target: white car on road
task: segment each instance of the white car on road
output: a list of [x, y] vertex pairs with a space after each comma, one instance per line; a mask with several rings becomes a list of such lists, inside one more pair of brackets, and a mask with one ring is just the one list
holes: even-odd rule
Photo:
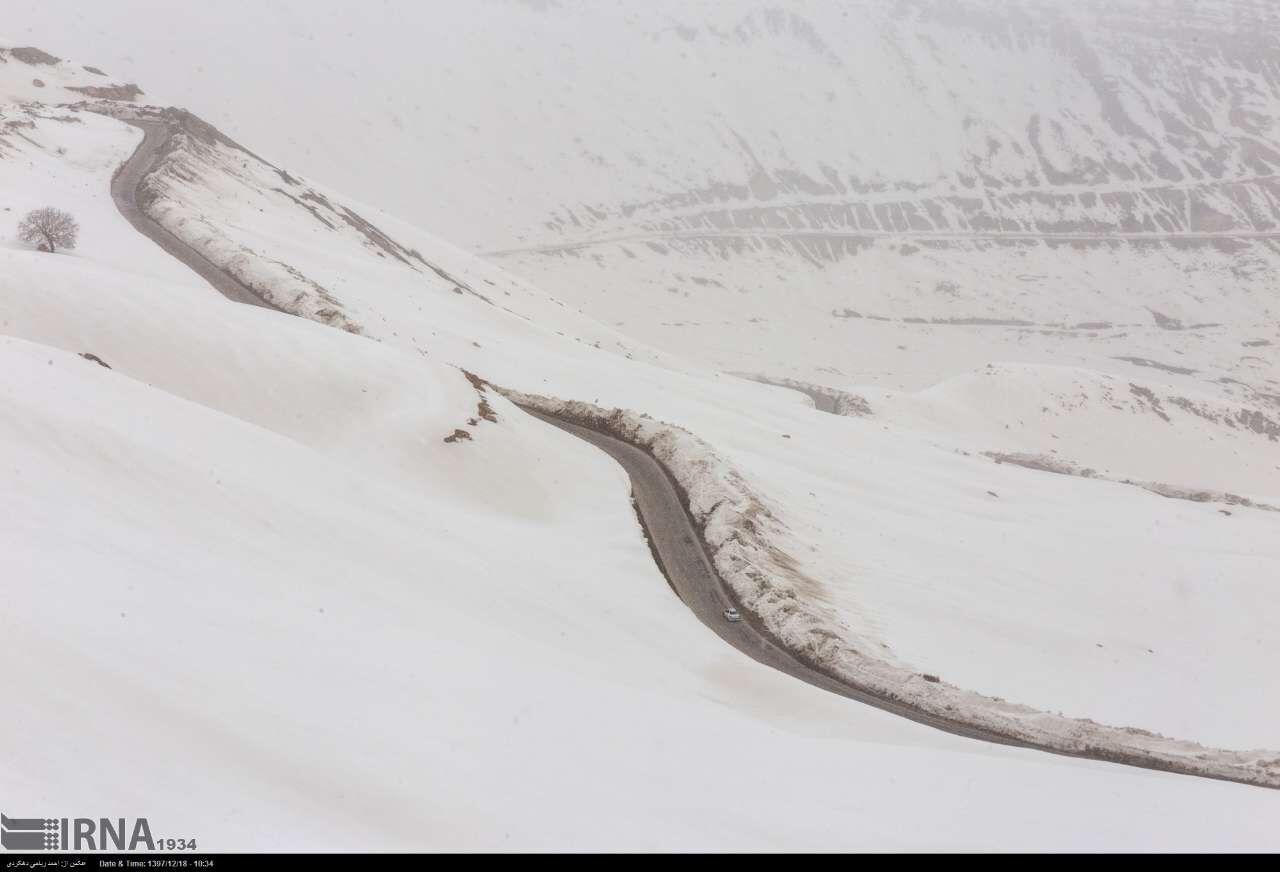
[[731, 607], [724, 610], [723, 614], [727, 621], [733, 623], [742, 621], [742, 617], [736, 608]]

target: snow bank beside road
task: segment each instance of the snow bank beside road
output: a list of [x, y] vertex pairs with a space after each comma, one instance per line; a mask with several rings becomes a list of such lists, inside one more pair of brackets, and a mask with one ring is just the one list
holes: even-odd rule
[[780, 525], [761, 500], [748, 489], [739, 474], [716, 455], [712, 447], [685, 431], [626, 410], [606, 410], [584, 403], [509, 392], [513, 400], [624, 439], [650, 451], [674, 476], [701, 531], [720, 576], [776, 637], [804, 661], [856, 687], [886, 699], [906, 702], [929, 714], [1044, 748], [1097, 758], [1280, 788], [1280, 750], [1236, 751], [1212, 748], [1139, 729], [1099, 724], [1090, 719], [1067, 718], [959, 688], [930, 675], [915, 672], [869, 646], [861, 650], [850, 645], [850, 631], [835, 614], [818, 606], [803, 590], [806, 580], [793, 560], [774, 544], [782, 539]]

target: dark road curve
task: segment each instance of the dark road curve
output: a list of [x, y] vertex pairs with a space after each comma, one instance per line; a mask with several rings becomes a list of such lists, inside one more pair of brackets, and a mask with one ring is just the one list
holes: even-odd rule
[[[705, 626], [727, 643], [758, 662], [817, 687], [947, 733], [986, 742], [1144, 768], [1270, 787], [1257, 781], [1203, 773], [1193, 769], [1137, 756], [1098, 750], [1068, 751], [1011, 737], [961, 721], [936, 716], [911, 704], [851, 685], [782, 646], [751, 611], [742, 604], [715, 571], [700, 533], [670, 472], [646, 450], [598, 430], [522, 405], [524, 411], [595, 446], [616, 460], [629, 475], [635, 507], [657, 564], [679, 598]], [[144, 132], [144, 139], [111, 180], [111, 194], [118, 209], [133, 227], [203, 278], [222, 295], [234, 301], [281, 311], [147, 216], [138, 205], [137, 193], [170, 135], [164, 123], [129, 120]], [[727, 621], [722, 613], [730, 606], [737, 607], [745, 619], [734, 624]]]
[[[630, 477], [636, 510], [658, 565], [678, 597], [704, 625], [727, 643], [757, 661], [813, 685], [940, 730], [974, 739], [1021, 747], [1032, 747], [1026, 743], [963, 724], [938, 718], [899, 701], [892, 700], [855, 688], [802, 662], [795, 654], [781, 646], [718, 576], [704, 546], [701, 536], [683, 503], [678, 488], [664, 466], [645, 450], [615, 437], [527, 406], [521, 406], [526, 412], [593, 445], [615, 459]], [[735, 623], [728, 622], [723, 613], [729, 607], [738, 608], [744, 619]]]
[[143, 131], [144, 137], [131, 156], [111, 179], [111, 195], [118, 210], [133, 227], [204, 279], [222, 295], [236, 302], [282, 311], [259, 296], [234, 277], [217, 266], [147, 215], [138, 204], [137, 196], [141, 185], [156, 164], [158, 153], [166, 144], [170, 133], [165, 123], [130, 120], [126, 122]]
[[[941, 717], [911, 704], [849, 683], [785, 647], [736, 596], [714, 569], [703, 540], [670, 473], [657, 459], [640, 447], [583, 424], [557, 417], [523, 404], [524, 411], [591, 444], [615, 459], [629, 476], [636, 510], [659, 568], [678, 597], [706, 627], [730, 645], [760, 663], [822, 689], [947, 733], [990, 743], [1147, 769], [1266, 787], [1273, 786], [1258, 781], [1208, 773], [1135, 754], [1099, 749], [1072, 751], [1020, 739], [958, 719]], [[742, 622], [730, 623], [722, 613], [732, 605], [744, 616]]]

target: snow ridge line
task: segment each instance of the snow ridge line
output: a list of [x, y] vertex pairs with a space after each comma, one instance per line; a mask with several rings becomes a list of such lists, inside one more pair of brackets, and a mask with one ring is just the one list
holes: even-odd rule
[[983, 734], [989, 740], [1063, 755], [1280, 789], [1280, 752], [1263, 749], [1241, 751], [1214, 748], [1132, 727], [1118, 727], [1047, 712], [957, 687], [930, 675], [921, 674], [883, 655], [863, 652], [850, 643], [848, 630], [831, 614], [798, 594], [807, 581], [787, 554], [768, 540], [784, 528], [735, 470], [704, 441], [686, 430], [630, 410], [606, 409], [587, 403], [524, 393], [494, 385], [508, 400], [628, 442], [652, 455], [672, 478], [723, 583], [754, 613], [779, 645], [803, 663], [859, 692], [914, 709], [932, 719], [954, 725], [961, 735]]

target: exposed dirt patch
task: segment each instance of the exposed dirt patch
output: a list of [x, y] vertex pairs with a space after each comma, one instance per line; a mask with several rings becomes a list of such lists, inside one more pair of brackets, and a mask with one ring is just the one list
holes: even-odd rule
[[495, 423], [499, 420], [487, 399], [486, 393], [491, 387], [488, 382], [473, 373], [466, 370], [461, 370], [478, 394], [477, 414], [479, 419]]
[[1090, 468], [1082, 468], [1072, 462], [1040, 454], [1022, 453], [982, 452], [985, 456], [993, 460], [998, 464], [1006, 463], [1040, 471], [1048, 472], [1056, 474], [1090, 478], [1098, 477], [1097, 471]]
[[1202, 503], [1223, 503], [1230, 505], [1256, 509], [1264, 511], [1277, 512], [1280, 508], [1263, 503], [1259, 503], [1242, 496], [1228, 492], [1184, 488], [1157, 482], [1140, 482], [1125, 479], [1118, 483], [1137, 486], [1164, 497]]
[[1128, 356], [1118, 356], [1111, 359], [1121, 360], [1138, 366], [1158, 369], [1164, 371], [1176, 374], [1185, 375], [1195, 375], [1198, 371], [1194, 369], [1165, 364], [1152, 360], [1144, 358]]
[[91, 353], [83, 352], [78, 354], [79, 356], [89, 361], [94, 362], [105, 368], [112, 369], [107, 363], [97, 356]]
[[993, 452], [982, 453], [999, 464], [1007, 463], [1039, 471], [1099, 480], [1138, 487], [1164, 497], [1202, 503], [1217, 503], [1269, 511], [1280, 511], [1280, 508], [1263, 503], [1259, 503], [1242, 496], [1228, 492], [1180, 487], [1163, 483], [1114, 478], [1099, 474], [1096, 470], [1080, 467], [1072, 462], [1043, 455]]
[[1038, 326], [1034, 322], [1018, 319], [1003, 319], [976, 317], [966, 317], [962, 318], [932, 318], [929, 323], [941, 325], [958, 326], [992, 326], [1015, 327], [1033, 327]]
[[1140, 403], [1144, 401], [1151, 408], [1154, 413], [1166, 422], [1171, 422], [1170, 418], [1163, 410], [1160, 399], [1148, 388], [1130, 383], [1129, 387], [1132, 394], [1139, 399]]
[[1237, 415], [1237, 421], [1244, 427], [1256, 433], [1268, 436], [1273, 441], [1280, 440], [1280, 423], [1274, 421], [1261, 412], [1254, 410], [1241, 409]]
[[1180, 319], [1169, 317], [1154, 309], [1147, 307], [1157, 326], [1162, 329], [1175, 331], [1184, 329], [1183, 323]]
[[67, 90], [82, 93], [91, 98], [132, 102], [145, 93], [136, 84], [128, 83], [123, 85], [107, 86], [68, 86]]
[[276, 192], [286, 197], [300, 207], [306, 210], [317, 220], [324, 225], [330, 230], [337, 230], [336, 226], [323, 216], [317, 208], [304, 200], [291, 194], [282, 188], [272, 188]]
[[[496, 423], [498, 418], [487, 398], [487, 392], [493, 388], [486, 380], [466, 370], [461, 370], [463, 374], [477, 394], [477, 403], [476, 414], [472, 417], [468, 418], [466, 424], [468, 428], [476, 428], [484, 421]], [[472, 440], [472, 434], [468, 429], [457, 428], [450, 436], [443, 438], [446, 443]]]
[[1249, 408], [1240, 408], [1224, 410], [1206, 405], [1181, 396], [1166, 396], [1166, 401], [1180, 409], [1215, 424], [1220, 424], [1233, 429], [1243, 429], [1266, 437], [1271, 441], [1280, 441], [1280, 421], [1274, 420], [1262, 411]]
[[58, 65], [62, 59], [34, 47], [15, 47], [8, 52], [15, 59], [30, 65]]

